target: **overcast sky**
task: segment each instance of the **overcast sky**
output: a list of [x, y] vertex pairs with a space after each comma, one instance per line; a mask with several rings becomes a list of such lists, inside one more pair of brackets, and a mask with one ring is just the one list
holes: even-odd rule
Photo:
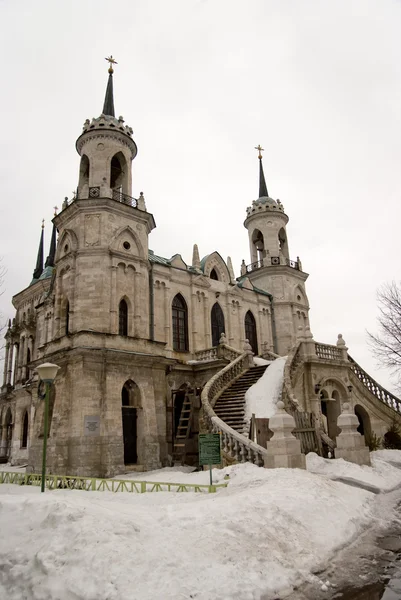
[[46, 254], [50, 240], [52, 211], [77, 186], [79, 159], [74, 146], [85, 119], [101, 114], [107, 78], [106, 56], [113, 54], [117, 60], [114, 79], [115, 109], [133, 129], [139, 153], [133, 164], [133, 196], [144, 190], [148, 210], [153, 213], [158, 227], [150, 236], [149, 247], [167, 258], [179, 252], [187, 263], [191, 263], [193, 243], [198, 243], [201, 256], [216, 250], [226, 259], [230, 254], [237, 277], [241, 260], [250, 263], [247, 232], [243, 226], [246, 208], [258, 195], [258, 166], [256, 144], [265, 147], [264, 167], [270, 196], [281, 200], [290, 219], [287, 229], [291, 258], [301, 257], [304, 270], [310, 274], [306, 287], [309, 298], [311, 328], [316, 340], [333, 344], [341, 331], [353, 357], [381, 383], [392, 389], [387, 371], [377, 369], [366, 340], [366, 329], [376, 331], [376, 289], [385, 282], [399, 279], [400, 243], [401, 85], [401, 1], [389, 0], [130, 0], [108, 1], [0, 0], [0, 42], [2, 65], [0, 176], [1, 190], [0, 254], [8, 270], [0, 311], [12, 318], [11, 296], [29, 285], [34, 267], [42, 218], [46, 219]]

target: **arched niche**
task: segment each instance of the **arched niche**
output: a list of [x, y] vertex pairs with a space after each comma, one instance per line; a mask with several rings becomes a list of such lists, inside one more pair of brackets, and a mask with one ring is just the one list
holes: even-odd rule
[[56, 261], [59, 261], [62, 257], [66, 256], [72, 252], [76, 252], [78, 249], [78, 239], [74, 231], [70, 229], [65, 229], [61, 234], [57, 242], [56, 257]]
[[120, 151], [115, 154], [111, 159], [110, 164], [110, 188], [113, 190], [121, 190], [125, 194], [129, 194], [128, 187], [128, 167], [126, 159], [123, 153]]
[[119, 301], [118, 312], [118, 332], [120, 336], [129, 336], [129, 307], [126, 296]]
[[255, 229], [252, 233], [251, 238], [251, 246], [252, 262], [262, 261], [265, 256], [265, 248], [264, 237], [262, 233], [259, 229]]
[[[225, 262], [219, 253], [215, 251], [211, 254], [203, 258], [201, 262], [201, 268], [205, 276], [225, 283], [230, 283], [230, 274], [227, 266]], [[213, 278], [211, 277], [211, 273], [214, 271], [215, 275]]]
[[128, 256], [137, 256], [145, 258], [143, 247], [137, 233], [129, 226], [124, 226], [118, 230], [111, 241], [109, 248], [112, 252], [122, 253]]
[[79, 177], [79, 189], [81, 189], [85, 186], [89, 186], [90, 166], [90, 162], [88, 156], [84, 153], [81, 158], [80, 164]]
[[278, 235], [279, 249], [281, 254], [287, 259], [289, 259], [289, 253], [287, 237], [286, 231], [283, 227], [279, 230]]

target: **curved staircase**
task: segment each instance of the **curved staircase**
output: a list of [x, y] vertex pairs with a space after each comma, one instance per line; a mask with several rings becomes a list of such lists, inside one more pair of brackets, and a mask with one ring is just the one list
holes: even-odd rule
[[214, 406], [214, 411], [217, 416], [234, 430], [242, 434], [247, 435], [248, 424], [245, 421], [245, 397], [246, 391], [260, 379], [264, 373], [268, 365], [251, 367], [237, 379], [228, 387], [222, 393], [217, 400]]

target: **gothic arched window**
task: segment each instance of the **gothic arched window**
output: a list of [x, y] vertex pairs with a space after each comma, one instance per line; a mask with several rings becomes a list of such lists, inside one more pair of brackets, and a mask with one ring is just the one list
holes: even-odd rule
[[174, 298], [172, 304], [172, 317], [173, 339], [173, 349], [176, 351], [188, 351], [188, 312], [186, 303], [181, 294], [177, 294]]
[[123, 298], [120, 302], [119, 307], [119, 335], [126, 336], [128, 335], [128, 307], [127, 303]]
[[216, 270], [213, 268], [210, 274], [210, 278], [214, 280], [219, 280], [218, 274]]
[[256, 322], [252, 313], [249, 309], [245, 316], [245, 336], [252, 348], [253, 353], [256, 355], [258, 354], [258, 348], [257, 337]]
[[28, 432], [29, 422], [28, 413], [29, 412], [25, 411], [23, 422], [21, 448], [27, 448], [28, 438]]
[[212, 341], [212, 346], [218, 346], [220, 338], [222, 333], [225, 333], [225, 324], [224, 315], [220, 305], [216, 302], [213, 306], [211, 312], [211, 319]]

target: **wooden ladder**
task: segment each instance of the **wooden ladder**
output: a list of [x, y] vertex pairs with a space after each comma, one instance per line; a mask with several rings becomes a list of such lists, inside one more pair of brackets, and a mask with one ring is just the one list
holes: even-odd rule
[[186, 442], [189, 437], [193, 403], [190, 395], [186, 394], [184, 399], [176, 434], [174, 441], [173, 456], [173, 462], [183, 465], [185, 464], [186, 450]]

